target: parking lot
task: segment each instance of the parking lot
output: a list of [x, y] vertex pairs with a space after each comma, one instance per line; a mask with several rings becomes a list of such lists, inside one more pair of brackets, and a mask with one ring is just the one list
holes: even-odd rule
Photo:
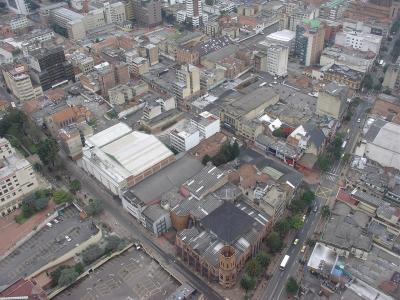
[[154, 300], [163, 299], [174, 292], [179, 285], [161, 266], [144, 252], [136, 249], [132, 247], [121, 255], [109, 261], [96, 270], [87, 277], [74, 285], [55, 297], [56, 300], [79, 299], [84, 300], [107, 299], [150, 299]]
[[[75, 207], [71, 206], [62, 211], [61, 215], [57, 218], [59, 220], [57, 224], [53, 221], [51, 227], [46, 226], [40, 230], [28, 240], [15, 250], [7, 257], [0, 262], [0, 286], [10, 284], [21, 277], [28, 276], [43, 266], [66, 253], [81, 243], [85, 241], [91, 236], [97, 233], [97, 228], [93, 226], [90, 221], [86, 221], [80, 222], [79, 216], [79, 212]], [[65, 236], [69, 236], [72, 241], [67, 241]]]

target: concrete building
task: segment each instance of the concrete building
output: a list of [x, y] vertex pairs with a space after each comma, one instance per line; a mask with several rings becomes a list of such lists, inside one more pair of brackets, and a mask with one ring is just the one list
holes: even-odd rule
[[146, 59], [142, 57], [137, 57], [133, 59], [131, 64], [130, 65], [132, 72], [131, 74], [134, 76], [138, 77], [149, 72], [149, 61]]
[[174, 97], [161, 98], [157, 97], [156, 99], [146, 99], [146, 104], [143, 113], [143, 119], [147, 121], [149, 121], [155, 118], [165, 112], [176, 108], [176, 103]]
[[108, 92], [109, 102], [113, 105], [122, 105], [132, 100], [135, 94], [131, 86], [125, 85], [118, 85], [113, 88], [109, 89]]
[[382, 120], [378, 118], [374, 119], [372, 118], [367, 120], [364, 130], [364, 139], [366, 140], [365, 155], [368, 158], [378, 163], [383, 167], [388, 167], [400, 170], [400, 125]]
[[150, 43], [144, 46], [146, 53], [146, 57], [148, 58], [150, 66], [152, 66], [158, 64], [159, 62], [158, 46], [155, 45]]
[[388, 68], [385, 73], [384, 80], [382, 84], [383, 87], [392, 90], [398, 91], [400, 88], [400, 58], [398, 58], [395, 63], [393, 63], [389, 64]]
[[86, 30], [84, 20], [84, 16], [80, 14], [66, 8], [63, 7], [51, 10], [50, 15], [51, 22], [56, 26], [58, 33], [68, 38], [75, 40], [81, 40], [85, 38], [86, 34]]
[[341, 19], [343, 12], [345, 8], [345, 1], [343, 0], [332, 0], [322, 4], [321, 5], [319, 9], [319, 17], [324, 19], [333, 20]]
[[343, 31], [336, 33], [335, 39], [335, 44], [340, 46], [347, 47], [351, 47], [357, 50], [364, 51], [366, 52], [371, 51], [376, 54], [378, 54], [380, 49], [382, 40], [382, 36], [362, 32], [352, 31]]
[[110, 24], [113, 23], [118, 24], [122, 24], [125, 20], [126, 22], [126, 14], [125, 7], [124, 3], [120, 2], [108, 3], [110, 2], [107, 2], [103, 3], [103, 10], [106, 24]]
[[214, 135], [215, 133], [220, 132], [220, 118], [212, 114], [207, 111], [205, 111], [201, 113], [192, 117], [190, 121], [192, 126], [194, 126], [198, 130], [200, 135], [200, 139], [206, 139]]
[[330, 82], [332, 83], [327, 84], [323, 89], [319, 91], [317, 104], [316, 109], [316, 114], [321, 116], [325, 116], [332, 117], [338, 120], [341, 120], [348, 103], [347, 98], [348, 88], [343, 85], [339, 85], [334, 82]]
[[265, 109], [270, 106], [276, 104], [279, 100], [279, 96], [270, 88], [266, 88], [262, 87], [255, 90], [244, 96], [242, 95], [236, 99], [232, 99], [233, 101], [224, 107], [220, 113], [220, 117], [222, 124], [230, 129], [235, 131], [235, 133], [247, 139], [254, 141], [256, 137], [262, 132], [262, 125], [253, 120], [263, 114]]
[[75, 78], [72, 64], [65, 59], [64, 49], [61, 47], [56, 47], [52, 48], [41, 48], [31, 53], [30, 59], [29, 63], [31, 68], [31, 75], [42, 87], [44, 91], [62, 84], [67, 83], [70, 81], [75, 81]]
[[86, 31], [93, 30], [102, 26], [105, 26], [106, 24], [105, 14], [103, 8], [96, 8], [98, 9], [93, 9], [88, 12], [83, 19]]
[[179, 106], [180, 105], [185, 106], [186, 101], [200, 94], [200, 72], [198, 68], [189, 64], [180, 66], [182, 67], [176, 71], [176, 82], [174, 82], [172, 89]]
[[133, 7], [135, 18], [139, 24], [151, 27], [159, 25], [162, 23], [161, 8], [161, 1], [157, 0], [134, 0], [134, 7]]
[[82, 151], [83, 147], [81, 135], [78, 129], [74, 127], [71, 128], [67, 127], [65, 128], [60, 130], [59, 137], [60, 142], [61, 146], [69, 157], [73, 160], [81, 159], [82, 155]]
[[296, 33], [297, 32], [289, 30], [285, 29], [285, 30], [278, 31], [267, 35], [265, 40], [266, 44], [280, 45], [288, 47], [290, 53], [294, 52], [295, 47], [295, 43]]
[[0, 44], [0, 64], [9, 64], [13, 62], [13, 56], [11, 48], [8, 47], [3, 44]]
[[202, 7], [202, 1], [200, 0], [186, 0], [185, 3], [186, 11], [186, 18], [189, 23], [194, 27], [198, 27], [198, 26], [202, 25], [203, 21], [202, 18], [203, 14]]
[[295, 53], [300, 59], [301, 63], [307, 66], [314, 65], [319, 63], [320, 56], [324, 47], [324, 38], [325, 32], [324, 28], [321, 23], [317, 20], [304, 20], [302, 24], [297, 26], [296, 30], [295, 49]]
[[18, 15], [10, 19], [10, 25], [12, 30], [17, 33], [21, 31], [22, 30], [26, 29], [29, 25], [30, 24], [26, 16], [27, 15]]
[[168, 231], [171, 227], [171, 221], [169, 212], [157, 205], [150, 205], [145, 208], [142, 213], [141, 224], [151, 232], [157, 236], [159, 236], [164, 233]]
[[280, 76], [282, 77], [287, 75], [287, 68], [289, 52], [289, 48], [285, 46], [279, 45], [271, 45], [267, 48], [266, 67], [266, 71], [270, 74], [274, 76]]
[[83, 157], [78, 163], [85, 171], [92, 175], [104, 185], [111, 192], [115, 195], [120, 195], [122, 191], [135, 185], [154, 174], [174, 161], [175, 157], [171, 151], [152, 135], [145, 134], [140, 132], [134, 131], [124, 123], [119, 123], [98, 133], [86, 140], [83, 152]]
[[342, 66], [334, 64], [332, 65], [328, 65], [321, 68], [322, 76], [323, 81], [327, 83], [334, 81], [340, 84], [345, 85], [354, 90], [358, 90], [362, 88], [361, 87], [362, 81], [364, 77], [364, 74], [351, 69], [345, 66]]
[[5, 83], [7, 87], [15, 97], [21, 101], [26, 101], [35, 99], [43, 95], [43, 91], [41, 86], [33, 83], [25, 67], [21, 66], [15, 67], [11, 65], [7, 65], [2, 68], [2, 73], [5, 80]]
[[31, 164], [25, 159], [20, 157], [15, 151], [15, 150], [7, 140], [1, 137], [0, 142], [0, 182], [1, 186], [0, 195], [0, 210], [1, 216], [5, 216], [19, 207], [24, 197], [34, 192], [39, 187], [36, 176]]
[[370, 51], [366, 52], [345, 47], [334, 45], [336, 46], [325, 48], [322, 53], [320, 59], [320, 65], [325, 66], [334, 64], [347, 67], [351, 69], [359, 72], [366, 73], [370, 71], [376, 59], [376, 53]]
[[169, 135], [170, 139], [170, 144], [172, 148], [179, 152], [185, 152], [191, 149], [196, 146], [200, 143], [200, 137], [199, 130], [194, 126], [192, 126], [188, 124], [188, 125], [183, 128], [179, 130], [178, 129], [174, 129], [171, 131]]
[[32, 8], [30, 3], [26, 0], [7, 0], [6, 3], [8, 8], [12, 11], [18, 14], [27, 15], [30, 13]]

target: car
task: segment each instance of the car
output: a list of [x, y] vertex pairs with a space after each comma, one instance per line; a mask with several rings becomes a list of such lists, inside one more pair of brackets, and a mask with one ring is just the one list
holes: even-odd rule
[[141, 246], [139, 242], [135, 242], [134, 245], [136, 249], [136, 250], [140, 250], [141, 248]]
[[318, 210], [318, 205], [315, 205], [313, 209], [313, 213], [314, 211], [316, 213]]
[[304, 253], [306, 248], [306, 245], [303, 245], [301, 249], [301, 253]]
[[50, 228], [52, 227], [52, 224], [50, 223], [45, 224]]
[[69, 242], [71, 242], [73, 240], [67, 235], [66, 234], [65, 239]]
[[359, 117], [357, 120], [357, 123], [361, 123], [361, 119]]
[[303, 215], [302, 218], [303, 223], [304, 222], [306, 218], [306, 215]]
[[55, 219], [52, 221], [56, 224], [58, 224], [60, 222], [56, 219]]
[[299, 241], [299, 240], [300, 239], [296, 238], [293, 243], [295, 245], [297, 245]]

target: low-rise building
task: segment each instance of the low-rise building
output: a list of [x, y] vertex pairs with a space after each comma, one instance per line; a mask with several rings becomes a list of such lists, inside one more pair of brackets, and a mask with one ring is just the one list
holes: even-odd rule
[[325, 82], [330, 82], [334, 81], [340, 84], [345, 85], [354, 90], [359, 90], [361, 87], [362, 81], [364, 77], [363, 73], [351, 69], [348, 67], [334, 64], [332, 65], [328, 65], [321, 68], [322, 77]]
[[175, 161], [175, 155], [155, 137], [141, 132], [134, 131], [127, 125], [123, 123], [119, 123], [94, 135], [86, 140], [83, 152], [83, 158], [77, 162], [84, 170], [95, 177], [111, 192], [115, 195], [120, 195], [122, 191], [135, 185]]
[[169, 135], [170, 139], [170, 144], [172, 148], [179, 152], [184, 152], [189, 150], [196, 146], [200, 143], [200, 134], [198, 129], [194, 126], [189, 125], [184, 128], [180, 130], [176, 129], [172, 130]]
[[174, 97], [151, 97], [149, 98], [145, 98], [146, 104], [143, 113], [143, 118], [145, 121], [149, 121], [157, 117], [163, 113], [171, 110], [176, 108], [176, 103]]
[[350, 30], [346, 30], [341, 32], [336, 33], [335, 40], [335, 44], [345, 47], [351, 47], [358, 50], [365, 51], [371, 51], [378, 55], [380, 49], [383, 36], [373, 34], [356, 31]]
[[149, 62], [146, 58], [140, 57], [135, 57], [132, 61], [132, 63], [130, 64], [133, 76], [139, 77], [140, 76], [144, 74], [149, 72]]
[[347, 87], [343, 85], [339, 85], [335, 82], [331, 82], [323, 87], [323, 89], [319, 91], [317, 104], [316, 109], [316, 114], [318, 115], [331, 117], [340, 120], [342, 119], [344, 112], [347, 106], [347, 95], [348, 91]]
[[197, 115], [191, 117], [190, 121], [193, 126], [198, 130], [200, 135], [200, 139], [206, 139], [210, 137], [220, 131], [220, 118], [206, 111], [203, 112]]
[[0, 138], [0, 183], [1, 187], [0, 192], [0, 210], [1, 216], [5, 216], [19, 207], [23, 198], [34, 192], [39, 186], [36, 176], [31, 164], [25, 159], [19, 156], [6, 138]]

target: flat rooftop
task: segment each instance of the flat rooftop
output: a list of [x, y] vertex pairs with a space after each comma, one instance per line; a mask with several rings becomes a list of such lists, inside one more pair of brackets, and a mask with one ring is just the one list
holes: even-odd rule
[[[86, 241], [92, 236], [98, 232], [98, 229], [92, 225], [92, 221], [88, 220], [81, 222], [78, 210], [74, 206], [70, 206], [61, 212], [59, 217], [56, 218], [61, 221], [57, 224], [53, 223], [51, 228], [46, 226], [40, 230], [3, 260], [0, 263], [0, 286], [8, 285], [22, 277], [28, 276], [36, 271], [50, 262], [55, 260], [76, 247], [76, 245]], [[65, 238], [66, 234], [73, 240], [69, 243]]]

